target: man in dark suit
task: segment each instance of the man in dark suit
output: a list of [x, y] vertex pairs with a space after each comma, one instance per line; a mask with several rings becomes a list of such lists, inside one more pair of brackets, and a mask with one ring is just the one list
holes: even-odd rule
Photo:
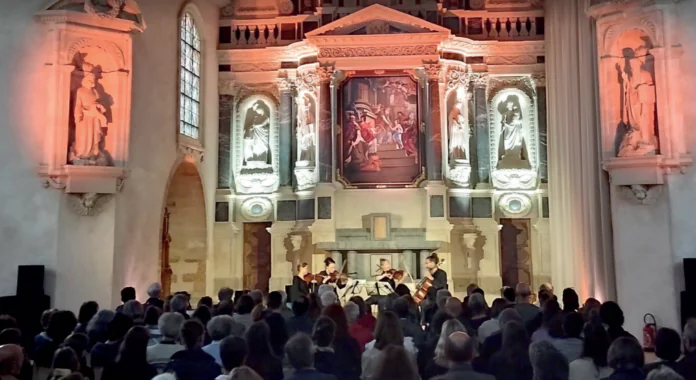
[[289, 380], [338, 380], [334, 375], [322, 373], [318, 371], [314, 368], [314, 346], [310, 337], [302, 333], [298, 333], [291, 338], [287, 343], [285, 347], [285, 352], [290, 363], [294, 369], [294, 373], [285, 379]]
[[467, 333], [461, 332], [455, 332], [449, 336], [445, 343], [445, 355], [450, 363], [450, 368], [445, 378], [447, 380], [456, 380], [460, 379], [475, 380], [496, 380], [493, 376], [475, 371], [472, 366], [471, 362], [475, 354], [475, 350], [476, 340], [470, 337]]

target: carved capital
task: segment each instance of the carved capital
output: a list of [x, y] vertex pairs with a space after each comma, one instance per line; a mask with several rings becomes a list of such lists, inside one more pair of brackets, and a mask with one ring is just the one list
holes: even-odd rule
[[473, 82], [475, 87], [480, 88], [485, 88], [488, 86], [489, 80], [489, 74], [487, 73], [470, 73], [471, 79], [469, 79]]
[[202, 148], [193, 147], [188, 145], [182, 144], [178, 144], [178, 151], [179, 155], [186, 157], [187, 156], [191, 157], [198, 163], [202, 163], [204, 159], [204, 153]]
[[282, 77], [279, 77], [276, 82], [277, 82], [279, 92], [283, 93], [284, 92], [288, 92], [292, 91], [293, 87], [294, 84], [292, 80], [286, 76]]
[[532, 79], [536, 85], [537, 89], [539, 87], [546, 87], [546, 77], [545, 73], [537, 73], [539, 74], [534, 74], [532, 75]]
[[467, 88], [469, 84], [470, 78], [470, 74], [467, 67], [457, 66], [449, 66], [447, 73], [447, 90], [454, 88], [461, 87]]
[[520, 76], [518, 77], [494, 77], [490, 78], [488, 89], [488, 98], [489, 102], [498, 92], [507, 88], [516, 88], [522, 91], [532, 99], [536, 96], [536, 88], [532, 78], [528, 76]]
[[319, 75], [317, 71], [311, 70], [309, 71], [304, 71], [298, 72], [295, 82], [295, 86], [298, 92], [306, 91], [311, 93], [315, 93], [319, 81], [317, 77]]
[[629, 186], [619, 186], [617, 190], [622, 199], [636, 205], [650, 205], [656, 202], [662, 193], [663, 189], [663, 185], [633, 185]]
[[319, 82], [323, 83], [330, 82], [335, 71], [334, 67], [330, 66], [324, 66], [317, 68], [317, 74], [319, 81]]
[[442, 65], [439, 63], [427, 63], [425, 64], [424, 65], [424, 71], [429, 81], [436, 81], [440, 79], [442, 72]]

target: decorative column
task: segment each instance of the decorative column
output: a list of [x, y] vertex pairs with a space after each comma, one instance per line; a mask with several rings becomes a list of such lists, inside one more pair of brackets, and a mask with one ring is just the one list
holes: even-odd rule
[[427, 273], [427, 269], [425, 266], [425, 259], [431, 254], [431, 250], [422, 250], [419, 252], [420, 268], [420, 272], [418, 278], [424, 278], [426, 271]]
[[319, 182], [324, 183], [331, 183], [333, 179], [333, 143], [334, 137], [332, 119], [331, 84], [331, 79], [334, 72], [334, 67], [318, 67], [317, 72], [319, 83], [319, 112], [318, 135], [318, 156]]
[[488, 73], [476, 73], [472, 75], [473, 88], [474, 120], [474, 136], [476, 147], [477, 173], [476, 174], [477, 183], [476, 188], [490, 188], [490, 155], [489, 134], [488, 109], [486, 95], [489, 79]]
[[343, 264], [343, 260], [341, 252], [337, 251], [332, 251], [330, 256], [335, 262], [337, 270], [339, 270], [342, 268]]
[[280, 97], [279, 112], [279, 168], [280, 186], [292, 186], [292, 173], [293, 161], [291, 157], [293, 142], [292, 144], [293, 120], [293, 99], [292, 92], [293, 88], [291, 79], [285, 76], [278, 78], [277, 83]]
[[402, 254], [402, 264], [399, 269], [405, 270], [409, 272], [415, 279], [417, 267], [416, 257], [415, 253], [411, 250], [405, 250]]
[[292, 267], [292, 263], [288, 261], [288, 244], [286, 244], [295, 222], [275, 222], [269, 229], [271, 236], [271, 277], [269, 281], [269, 291], [280, 290], [284, 291], [285, 285], [291, 284], [294, 271]]
[[428, 109], [430, 117], [426, 121], [426, 155], [427, 177], [429, 181], [442, 181], [442, 161], [443, 153], [442, 146], [441, 113], [440, 88], [441, 72], [442, 66], [438, 63], [424, 65], [426, 77], [427, 75], [426, 98], [430, 100]]
[[355, 251], [348, 251], [347, 254], [347, 263], [346, 265], [349, 276], [353, 276], [354, 273], [359, 273], [358, 269], [359, 265], [358, 260], [358, 253]]

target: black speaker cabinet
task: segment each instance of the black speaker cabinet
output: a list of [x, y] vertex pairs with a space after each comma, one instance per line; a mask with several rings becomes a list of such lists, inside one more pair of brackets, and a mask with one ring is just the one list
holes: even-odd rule
[[696, 293], [696, 258], [684, 258], [683, 261], [683, 265], [685, 285], [685, 290], [692, 293], [692, 294]]
[[690, 318], [696, 318], [696, 293], [687, 291], [681, 291], [681, 316], [682, 328]]
[[45, 270], [43, 265], [24, 265], [18, 267], [17, 288], [16, 294], [19, 296], [44, 296], [44, 274]]

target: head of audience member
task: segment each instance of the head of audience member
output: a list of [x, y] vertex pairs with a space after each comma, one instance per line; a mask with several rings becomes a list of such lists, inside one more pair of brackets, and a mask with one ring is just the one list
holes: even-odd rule
[[234, 306], [232, 302], [230, 301], [224, 301], [220, 303], [219, 303], [215, 309], [214, 309], [213, 313], [215, 316], [222, 315], [229, 315], [231, 316], [234, 312]]
[[313, 368], [314, 362], [314, 345], [310, 337], [303, 333], [297, 333], [285, 344], [285, 353], [291, 366], [296, 370], [301, 370]]
[[8, 344], [16, 344], [21, 345], [22, 341], [22, 334], [20, 329], [16, 328], [8, 328], [0, 331], [0, 346]]
[[641, 370], [644, 366], [644, 354], [642, 348], [635, 338], [631, 337], [620, 337], [612, 343], [608, 351], [608, 365], [615, 370]]
[[251, 316], [252, 314], [252, 319], [255, 323], [262, 320], [267, 316], [268, 312], [263, 304], [257, 304], [252, 311]]
[[525, 357], [528, 356], [529, 345], [531, 344], [530, 337], [522, 323], [517, 321], [509, 321], [502, 329], [502, 340], [501, 351], [505, 353], [505, 356], [511, 358], [522, 353]]
[[683, 330], [682, 336], [684, 349], [685, 354], [692, 354], [696, 352], [696, 319], [691, 317], [687, 322]]
[[[563, 330], [564, 336], [568, 338], [572, 338], [581, 339], [585, 322], [581, 314], [577, 312], [572, 312], [567, 315], [563, 321]], [[679, 345], [676, 346], [679, 347]]]
[[450, 335], [456, 332], [466, 332], [466, 329], [460, 321], [456, 319], [450, 319], [445, 321], [441, 329], [441, 332], [434, 351], [434, 360], [439, 366], [443, 367], [447, 367], [448, 363], [445, 353], [445, 344]]
[[681, 357], [681, 338], [678, 332], [670, 328], [660, 328], [657, 332], [655, 339], [655, 354], [660, 359], [667, 362], [675, 362]]
[[580, 307], [579, 301], [579, 297], [575, 290], [571, 288], [567, 288], [563, 290], [562, 296], [563, 310], [566, 313], [578, 311]]
[[325, 307], [336, 304], [338, 302], [338, 298], [335, 292], [324, 292], [320, 297], [322, 306]]
[[646, 380], [683, 380], [685, 379], [671, 368], [667, 366], [660, 366], [660, 367], [651, 371], [646, 378]]
[[530, 303], [530, 299], [532, 294], [531, 290], [528, 284], [522, 282], [517, 284], [515, 291], [516, 297], [516, 302], [519, 303]]
[[214, 342], [219, 342], [228, 337], [232, 335], [235, 322], [231, 316], [225, 315], [213, 317], [207, 324], [207, 330], [210, 337]]
[[54, 342], [63, 342], [63, 340], [73, 332], [77, 324], [77, 319], [71, 311], [63, 310], [58, 310], [52, 314], [46, 333]]
[[242, 366], [235, 369], [230, 373], [229, 380], [265, 380], [255, 371], [247, 366]]
[[154, 380], [177, 380], [177, 378], [175, 374], [171, 373], [162, 373], [151, 379]]
[[359, 316], [358, 318], [362, 317], [367, 314], [371, 314], [371, 313], [365, 302], [365, 301], [362, 297], [358, 296], [355, 296], [350, 298], [350, 302], [351, 302], [355, 303], [358, 307], [359, 311]]
[[317, 347], [324, 348], [331, 347], [335, 336], [336, 326], [335, 322], [331, 319], [325, 316], [321, 316], [316, 322], [313, 329], [312, 337]]
[[539, 288], [539, 292], [544, 291], [545, 291], [551, 294], [552, 296], [554, 293], [554, 288], [552, 284], [550, 283], [542, 283]]
[[475, 352], [475, 339], [471, 338], [466, 332], [455, 332], [450, 334], [445, 343], [445, 356], [451, 365], [459, 365], [469, 363], [474, 358]]
[[131, 287], [126, 287], [121, 290], [120, 296], [121, 294], [121, 300], [123, 304], [127, 303], [128, 301], [135, 300], [136, 298], [136, 292], [135, 288]]
[[234, 295], [234, 290], [228, 287], [224, 287], [220, 289], [218, 293], [218, 297], [219, 303], [226, 302], [226, 301], [231, 303]]
[[65, 339], [62, 346], [72, 348], [73, 350], [79, 358], [83, 358], [86, 354], [89, 346], [89, 338], [87, 335], [80, 333], [73, 333]]
[[319, 286], [316, 293], [319, 298], [321, 298], [322, 295], [326, 293], [333, 293], [334, 291], [334, 287], [328, 284], [323, 284]]
[[249, 295], [252, 299], [254, 303], [254, 305], [259, 305], [263, 303], [263, 293], [260, 289], [255, 289], [250, 292], [249, 291]]
[[[381, 350], [372, 378], [378, 379], [420, 380], [420, 378], [416, 367], [403, 346], [395, 345], [390, 345]], [[398, 366], [394, 364], [398, 362]]]
[[171, 300], [173, 299], [174, 295], [169, 294], [165, 299], [163, 303], [163, 311], [164, 313], [169, 312], [171, 312]]
[[504, 287], [501, 295], [504, 300], [510, 303], [515, 303], [516, 295], [515, 288], [509, 287], [511, 286], [508, 286]]
[[130, 329], [126, 335], [120, 348], [119, 354], [117, 359], [117, 363], [122, 363], [122, 365], [126, 363], [145, 363], [147, 360], [147, 349], [150, 338], [149, 332], [146, 327], [139, 326], [135, 326]]
[[199, 301], [197, 305], [197, 308], [200, 308], [201, 306], [205, 306], [212, 310], [213, 306], [213, 300], [212, 298], [208, 296], [203, 296]]
[[111, 310], [103, 309], [98, 311], [96, 315], [90, 320], [87, 326], [87, 331], [88, 335], [103, 336], [105, 340], [107, 338], [108, 324], [113, 320], [115, 316], [115, 312]]
[[358, 305], [350, 301], [344, 305], [344, 309], [349, 324], [355, 323], [358, 319], [359, 317], [359, 309]]
[[181, 341], [187, 349], [192, 350], [198, 349], [202, 346], [204, 338], [205, 333], [205, 329], [203, 325], [196, 319], [192, 319], [183, 323], [181, 330]]
[[180, 295], [184, 296], [184, 297], [186, 301], [186, 310], [190, 310], [191, 308], [191, 303], [190, 305], [191, 298], [191, 294], [185, 291], [179, 291], [174, 294], [175, 296]]
[[183, 316], [180, 313], [171, 312], [162, 314], [158, 321], [158, 327], [159, 331], [162, 336], [162, 342], [176, 342], [179, 338], [182, 327], [185, 320]]
[[267, 307], [272, 311], [276, 311], [280, 310], [283, 304], [282, 295], [281, 293], [277, 291], [272, 291], [274, 292], [270, 292], [267, 298]]
[[122, 313], [135, 321], [140, 321], [141, 323], [144, 318], [144, 314], [145, 314], [143, 305], [139, 301], [135, 300], [128, 300], [123, 306]]
[[503, 298], [496, 298], [493, 302], [491, 306], [491, 318], [495, 319], [499, 319], [498, 318], [501, 312], [505, 309], [509, 307], [509, 302]]
[[397, 315], [391, 311], [387, 311], [380, 314], [378, 318], [374, 333], [375, 341], [374, 347], [379, 350], [386, 348], [389, 345], [403, 346], [404, 341], [404, 337], [400, 321]]
[[294, 316], [298, 317], [302, 317], [306, 316], [307, 313], [309, 308], [309, 301], [307, 297], [305, 296], [301, 296], [297, 299], [295, 299], [292, 303], [292, 311]]
[[277, 356], [283, 356], [283, 349], [289, 338], [289, 336], [284, 317], [280, 313], [270, 312], [264, 318], [269, 328], [271, 339], [271, 344]]
[[69, 347], [64, 347], [59, 349], [54, 353], [52, 365], [52, 370], [60, 369], [75, 372], [80, 370], [80, 361], [78, 356], [74, 350]]
[[236, 309], [236, 313], [242, 315], [249, 314], [253, 311], [255, 304], [254, 305], [254, 300], [248, 295], [245, 295], [241, 296], [238, 302]]
[[79, 310], [78, 315], [78, 323], [83, 326], [86, 327], [90, 320], [96, 315], [99, 310], [99, 306], [97, 302], [93, 301], [87, 301], [82, 304]]
[[147, 292], [149, 298], [160, 299], [162, 291], [162, 287], [160, 283], [153, 283], [148, 286], [146, 293]]
[[441, 309], [445, 313], [451, 318], [457, 318], [463, 313], [462, 306], [462, 302], [458, 298], [454, 297], [449, 297], [445, 299], [444, 304]]
[[228, 336], [221, 341], [220, 348], [220, 356], [225, 374], [228, 374], [236, 368], [241, 367], [245, 362], [247, 355], [247, 343], [242, 337]]
[[581, 309], [581, 312], [586, 322], [588, 322], [594, 318], [599, 318], [599, 311], [601, 307], [601, 303], [597, 299], [593, 298], [588, 298], [585, 302]]
[[154, 306], [148, 306], [145, 312], [144, 322], [146, 326], [157, 326], [160, 317], [162, 313], [160, 309], [158, 307]]
[[176, 294], [171, 300], [169, 304], [169, 309], [171, 312], [175, 312], [183, 314], [186, 314], [188, 308], [189, 302], [188, 298], [183, 294]]
[[247, 343], [248, 357], [263, 358], [274, 357], [275, 355], [272, 348], [270, 338], [270, 330], [265, 321], [261, 321], [255, 323], [248, 328], [245, 335], [245, 339]]
[[470, 283], [467, 287], [466, 289], [467, 297], [472, 295], [474, 291], [474, 290], [478, 288], [478, 285], [475, 283]]
[[[51, 317], [54, 312], [58, 310], [55, 309], [50, 309], [42, 312], [42, 314], [40, 320], [41, 327], [43, 331], [46, 331], [48, 327], [50, 320]], [[10, 327], [7, 326], [2, 322], [4, 318], [8, 317], [13, 319], [14, 320], [12, 317], [4, 315], [0, 315], [0, 331]], [[16, 326], [16, 322], [12, 326]]]
[[6, 375], [15, 376], [20, 374], [24, 361], [24, 354], [21, 346], [14, 344], [8, 344], [0, 346], [0, 375]]
[[545, 304], [545, 303], [554, 298], [552, 294], [549, 291], [545, 290], [540, 290], [537, 297], [539, 305], [542, 309]]
[[212, 319], [212, 315], [211, 308], [205, 305], [201, 305], [197, 307], [197, 308], [193, 313], [191, 317], [198, 320], [202, 325], [206, 326], [208, 322]]
[[619, 305], [615, 302], [611, 301], [607, 301], [602, 304], [600, 308], [600, 317], [603, 323], [612, 328], [618, 328], [623, 326], [624, 322], [624, 315], [622, 310]]
[[452, 297], [451, 293], [446, 289], [439, 289], [436, 293], [436, 303], [439, 309], [444, 309], [445, 305], [446, 302], [448, 298]]
[[479, 293], [474, 293], [469, 296], [467, 308], [469, 313], [468, 315], [473, 318], [482, 317], [486, 316], [487, 310], [487, 305], [485, 299], [483, 295]]
[[549, 335], [554, 338], [562, 338], [564, 334], [563, 326], [564, 320], [560, 306], [555, 299], [549, 299], [542, 307], [542, 326], [547, 329]]
[[611, 342], [609, 335], [600, 322], [596, 321], [585, 324], [583, 331], [583, 350], [582, 357], [591, 359], [597, 368], [607, 367], [607, 355]]
[[533, 380], [569, 380], [569, 364], [565, 356], [548, 341], [543, 340], [531, 343], [529, 350], [529, 358], [531, 362], [533, 370]]
[[411, 296], [411, 292], [407, 285], [403, 284], [398, 284], [395, 289], [395, 293], [400, 297], [407, 295], [407, 296]]
[[327, 307], [323, 310], [322, 315], [326, 316], [333, 320], [336, 325], [335, 339], [343, 339], [349, 336], [349, 330], [346, 315], [341, 305], [334, 304]]
[[407, 319], [410, 314], [410, 306], [407, 300], [402, 297], [398, 297], [393, 301], [392, 306], [392, 311], [396, 314], [398, 318], [403, 319]]
[[508, 322], [515, 321], [523, 324], [523, 320], [519, 312], [513, 308], [507, 308], [502, 311], [498, 317], [498, 321], [501, 329], [503, 329]]

